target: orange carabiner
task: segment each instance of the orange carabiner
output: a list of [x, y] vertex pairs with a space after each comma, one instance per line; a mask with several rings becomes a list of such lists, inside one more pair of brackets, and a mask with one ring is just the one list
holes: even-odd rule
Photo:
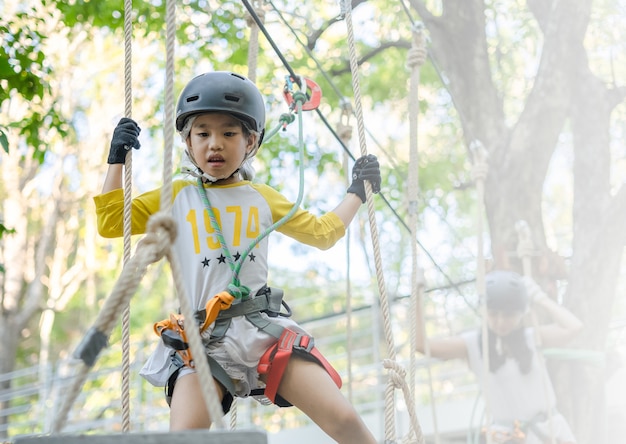
[[306, 92], [308, 100], [302, 104], [302, 111], [316, 110], [320, 103], [322, 95], [321, 88], [313, 80], [299, 76], [296, 82], [293, 77], [288, 77], [283, 93], [285, 99], [290, 107], [291, 108], [295, 108], [295, 101], [292, 92], [291, 84], [297, 83], [301, 90], [306, 86]]

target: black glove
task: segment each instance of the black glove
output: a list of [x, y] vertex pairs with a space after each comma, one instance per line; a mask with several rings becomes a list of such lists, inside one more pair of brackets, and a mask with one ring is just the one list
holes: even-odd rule
[[136, 122], [129, 118], [124, 117], [120, 120], [115, 129], [112, 137], [108, 159], [108, 164], [124, 164], [127, 152], [131, 148], [140, 149], [140, 144], [138, 137], [141, 130]]
[[366, 195], [365, 191], [364, 180], [369, 180], [373, 194], [380, 192], [381, 180], [381, 176], [379, 164], [376, 156], [370, 154], [360, 158], [356, 161], [352, 171], [352, 178], [353, 180], [346, 192], [357, 194], [364, 204], [366, 200]]

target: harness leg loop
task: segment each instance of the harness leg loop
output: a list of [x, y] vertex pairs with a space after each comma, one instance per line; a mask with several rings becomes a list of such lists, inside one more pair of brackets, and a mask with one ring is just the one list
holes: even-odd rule
[[342, 385], [341, 377], [332, 366], [315, 347], [313, 338], [308, 335], [295, 332], [287, 328], [285, 328], [280, 336], [278, 342], [268, 349], [261, 358], [257, 368], [259, 374], [267, 376], [265, 391], [265, 396], [273, 402], [277, 403], [277, 391], [292, 353], [295, 352], [301, 356], [308, 358], [312, 358], [327, 371], [339, 389]]

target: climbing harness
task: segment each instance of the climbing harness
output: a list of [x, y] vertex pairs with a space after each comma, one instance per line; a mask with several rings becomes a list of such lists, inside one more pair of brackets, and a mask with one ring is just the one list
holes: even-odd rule
[[519, 421], [514, 421], [512, 429], [508, 427], [485, 429], [482, 432], [487, 442], [491, 442], [495, 444], [524, 444], [526, 441], [526, 434], [523, 430]]
[[552, 412], [546, 413], [541, 411], [528, 421], [515, 420], [507, 423], [494, 423], [488, 427], [484, 427], [481, 432], [486, 439], [490, 439], [495, 444], [525, 444], [529, 436], [533, 436], [539, 439], [542, 443], [546, 443], [556, 442], [549, 431], [547, 432], [538, 425], [550, 419]]
[[[260, 313], [265, 313], [270, 318], [291, 316], [291, 311], [283, 298], [283, 290], [267, 287], [263, 287], [254, 298], [244, 300], [236, 305], [230, 305], [234, 297], [224, 291], [207, 303], [207, 308], [196, 312], [195, 320], [202, 335], [210, 325], [215, 325], [207, 341], [211, 343], [222, 339], [228, 330], [232, 318], [243, 316], [260, 330], [276, 338], [277, 342], [266, 351], [261, 358], [257, 369], [260, 375], [267, 375], [266, 389], [254, 389], [251, 393], [252, 397], [262, 395], [283, 408], [292, 405], [277, 395], [277, 390], [290, 357], [294, 353], [318, 363], [327, 371], [337, 386], [341, 389], [342, 383], [340, 376], [314, 345], [313, 337], [305, 333], [281, 326], [263, 317]], [[171, 314], [169, 318], [153, 324], [155, 333], [161, 337], [165, 345], [176, 352], [179, 357], [180, 367], [185, 366], [195, 369], [195, 363], [188, 346], [184, 325], [184, 319], [182, 315]], [[214, 376], [226, 388], [230, 395], [234, 397], [234, 388], [229, 389], [229, 379], [222, 368], [222, 377], [214, 372], [218, 362], [212, 361], [211, 366]], [[174, 381], [170, 381], [168, 391], [173, 391]], [[280, 311], [283, 306], [287, 312]], [[214, 302], [220, 300], [220, 304]]]

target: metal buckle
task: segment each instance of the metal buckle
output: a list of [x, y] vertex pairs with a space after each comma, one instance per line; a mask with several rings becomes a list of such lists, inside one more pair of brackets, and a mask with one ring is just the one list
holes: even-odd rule
[[295, 101], [293, 92], [293, 83], [297, 84], [300, 88], [300, 94], [305, 90], [307, 98], [309, 99], [302, 104], [302, 110], [307, 111], [317, 109], [320, 104], [322, 93], [321, 89], [317, 83], [310, 79], [299, 76], [295, 80], [293, 77], [287, 76], [283, 94], [291, 110], [295, 108]]
[[[308, 353], [312, 352], [311, 351], [314, 347], [314, 338], [311, 336], [305, 334], [299, 333], [298, 333], [294, 342], [293, 347], [294, 350], [303, 351]], [[306, 346], [302, 346], [302, 339], [304, 338], [308, 338], [309, 340]]]

